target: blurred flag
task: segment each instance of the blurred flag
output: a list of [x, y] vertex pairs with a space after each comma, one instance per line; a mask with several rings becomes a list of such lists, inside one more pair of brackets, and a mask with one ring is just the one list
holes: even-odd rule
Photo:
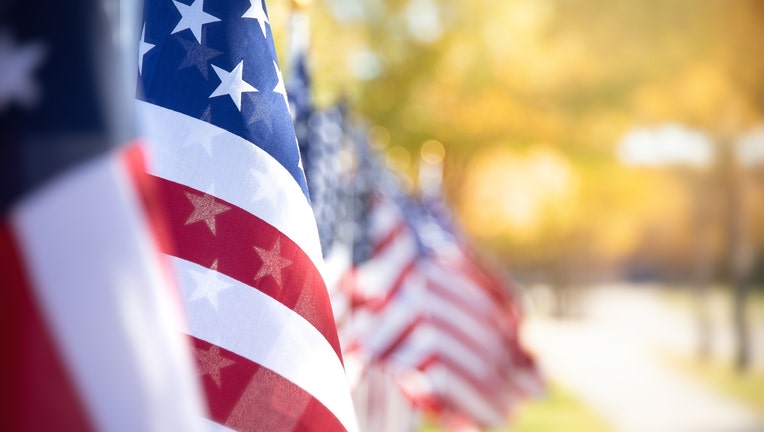
[[465, 276], [484, 292], [491, 300], [496, 314], [496, 331], [501, 335], [511, 363], [511, 380], [513, 392], [518, 398], [538, 395], [544, 391], [544, 381], [534, 359], [520, 342], [520, 327], [522, 320], [521, 300], [516, 297], [517, 290], [511, 278], [501, 271], [473, 248], [467, 235], [463, 232], [455, 221], [441, 192], [433, 194], [423, 194], [418, 208], [421, 218], [414, 218], [418, 223], [420, 236], [430, 252], [448, 265], [454, 271]]
[[[476, 353], [480, 354], [486, 368], [494, 367], [498, 373], [490, 379], [499, 384], [503, 394], [489, 396], [495, 400], [504, 400], [500, 410], [506, 416], [515, 402], [526, 397], [539, 395], [543, 390], [544, 384], [534, 360], [521, 344], [519, 338], [519, 328], [521, 321], [521, 310], [519, 301], [515, 296], [515, 289], [507, 277], [494, 268], [470, 247], [465, 236], [458, 232], [443, 201], [430, 201], [414, 206], [419, 215], [411, 217], [434, 265], [430, 269], [431, 275], [428, 279], [428, 289], [446, 302], [488, 325], [489, 333], [475, 333], [476, 329], [458, 320], [460, 330], [467, 330], [468, 338], [483, 344], [485, 348], [495, 347], [493, 351], [482, 351], [473, 345]], [[494, 347], [493, 342], [485, 343], [493, 336], [500, 342]], [[448, 271], [450, 278], [443, 277], [444, 271]]]
[[131, 111], [134, 100], [123, 84], [130, 81], [121, 66], [136, 63], [130, 44], [132, 21], [138, 15], [128, 6], [95, 1], [42, 1], [3, 2], [0, 8], [0, 160], [2, 223], [0, 227], [0, 271], [4, 282], [0, 302], [4, 410], [0, 418], [1, 430], [89, 430], [134, 431], [200, 430], [199, 417], [204, 407], [188, 344], [182, 333], [180, 304], [171, 286], [146, 215], [143, 172], [140, 147], [118, 148], [134, 138]]
[[311, 81], [308, 66], [309, 26], [309, 18], [300, 6], [296, 6], [290, 17], [290, 40], [289, 61], [290, 68], [286, 86], [297, 139], [299, 146], [313, 209], [316, 219], [323, 253], [325, 257], [329, 254], [335, 240], [335, 233], [339, 219], [339, 196], [342, 186], [339, 182], [342, 172], [340, 157], [341, 144], [343, 139], [342, 120], [342, 112], [338, 106], [327, 110], [316, 110], [313, 104], [311, 93]]
[[496, 427], [504, 424], [513, 405], [520, 396], [538, 390], [539, 382], [516, 374], [528, 365], [515, 362], [517, 325], [506, 309], [512, 302], [508, 295], [489, 281], [469, 258], [455, 238], [431, 211], [405, 196], [397, 182], [367, 155], [362, 158], [360, 171], [375, 178], [379, 189], [373, 190], [371, 207], [365, 217], [369, 256], [363, 257], [347, 278], [352, 294], [352, 334], [348, 352], [365, 357], [368, 363], [383, 363], [397, 375], [400, 383], [413, 402], [439, 414], [443, 418], [462, 418], [481, 427]]
[[[311, 82], [308, 64], [309, 18], [304, 10], [305, 4], [295, 1], [290, 20], [289, 74], [286, 85], [314, 212], [316, 217], [325, 263], [322, 272], [327, 283], [341, 343], [345, 343], [352, 312], [348, 296], [341, 289], [341, 279], [352, 267], [353, 208], [355, 191], [360, 179], [354, 172], [352, 149], [346, 147], [345, 108], [341, 102], [327, 109], [319, 110], [312, 105]], [[361, 364], [362, 360], [352, 355], [346, 358], [346, 366], [351, 374], [351, 389], [361, 429], [368, 432], [401, 432], [415, 428], [413, 407], [402, 393], [395, 376], [387, 371], [382, 364]]]
[[137, 109], [149, 125], [155, 162], [151, 172], [168, 207], [168, 232], [175, 246], [166, 250], [183, 290], [190, 321], [190, 331], [213, 422], [236, 430], [356, 430], [356, 423], [329, 299], [321, 274], [322, 255], [280, 69], [264, 4], [260, 0], [186, 1], [147, 0], [138, 60], [142, 86]]
[[289, 61], [290, 68], [286, 85], [303, 163], [312, 205], [316, 219], [323, 253], [326, 260], [334, 261], [338, 259], [337, 255], [349, 255], [349, 244], [351, 236], [348, 229], [351, 223], [348, 201], [351, 195], [353, 186], [352, 155], [344, 144], [345, 107], [341, 102], [325, 109], [316, 109], [313, 103], [311, 92], [311, 77], [308, 63], [309, 55], [310, 21], [305, 9], [307, 2], [294, 0], [289, 29], [290, 38]]

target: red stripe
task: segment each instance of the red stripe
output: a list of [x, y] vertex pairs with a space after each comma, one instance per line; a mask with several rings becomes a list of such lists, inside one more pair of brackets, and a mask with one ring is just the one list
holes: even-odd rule
[[0, 226], [0, 273], [3, 279], [0, 297], [0, 343], [4, 353], [0, 358], [0, 367], [2, 375], [2, 386], [0, 402], [4, 408], [0, 417], [0, 430], [72, 430], [85, 431], [93, 429], [84, 407], [80, 400], [76, 387], [68, 375], [63, 359], [59, 355], [56, 345], [43, 316], [36, 304], [29, 279], [23, 265], [17, 244], [8, 222], [4, 220]]
[[[298, 245], [268, 223], [231, 203], [215, 198], [215, 202], [227, 205], [229, 209], [215, 216], [215, 234], [203, 220], [186, 224], [195, 208], [186, 194], [201, 196], [205, 194], [192, 188], [156, 176], [157, 190], [166, 206], [170, 232], [176, 248], [165, 252], [180, 258], [208, 268], [217, 260], [217, 271], [256, 289], [271, 297], [307, 320], [325, 337], [337, 354], [338, 358], [342, 359], [335, 323], [327, 291], [322, 277], [311, 260]], [[280, 271], [280, 284], [276, 274], [258, 275], [264, 263], [257, 249], [272, 251], [278, 241], [280, 248], [280, 256], [292, 262]]]
[[238, 431], [286, 431], [303, 432], [344, 431], [345, 429], [340, 422], [327, 408], [308, 393], [283, 377], [268, 369], [234, 353], [202, 340], [191, 337], [208, 400], [208, 406], [212, 420]]

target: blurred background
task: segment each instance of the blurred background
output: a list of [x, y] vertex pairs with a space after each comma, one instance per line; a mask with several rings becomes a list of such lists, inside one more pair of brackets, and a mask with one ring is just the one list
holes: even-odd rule
[[[563, 0], [314, 0], [306, 10], [311, 19], [311, 64], [314, 101], [324, 107], [344, 99], [353, 114], [373, 125], [368, 132], [390, 168], [400, 173], [409, 189], [419, 188], [422, 160], [442, 158], [442, 188], [457, 218], [482, 251], [512, 274], [521, 292], [527, 316], [522, 335], [551, 383], [547, 396], [521, 407], [511, 430], [764, 431], [764, 203], [764, 8], [758, 0], [643, 0], [639, 1]], [[269, 1], [270, 14], [279, 49], [286, 50], [290, 0]]]

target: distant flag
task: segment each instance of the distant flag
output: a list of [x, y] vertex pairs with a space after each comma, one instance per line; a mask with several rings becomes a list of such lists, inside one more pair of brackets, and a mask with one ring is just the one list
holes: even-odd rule
[[453, 270], [464, 275], [477, 284], [492, 300], [499, 318], [497, 330], [501, 333], [512, 363], [511, 372], [512, 391], [519, 397], [534, 396], [544, 391], [544, 381], [534, 359], [520, 342], [520, 326], [522, 319], [521, 301], [517, 296], [517, 289], [512, 280], [498, 269], [483, 256], [474, 249], [467, 235], [463, 232], [454, 219], [442, 193], [424, 194], [418, 207], [424, 218], [414, 218], [420, 222], [419, 234], [432, 252], [449, 261]]
[[336, 237], [339, 226], [345, 216], [344, 210], [349, 184], [341, 181], [348, 171], [342, 164], [342, 144], [344, 137], [344, 112], [339, 104], [324, 110], [317, 109], [313, 104], [308, 54], [310, 31], [310, 21], [306, 12], [299, 2], [295, 2], [295, 9], [290, 16], [290, 49], [288, 54], [290, 68], [286, 85], [298, 140], [312, 205], [316, 219], [323, 253], [326, 258], [331, 253], [336, 241], [349, 240]]
[[[363, 189], [362, 178], [355, 170], [353, 149], [350, 144], [345, 104], [340, 102], [326, 109], [315, 109], [311, 93], [311, 76], [308, 64], [310, 25], [304, 2], [295, 1], [290, 20], [290, 48], [288, 52], [290, 68], [286, 84], [314, 212], [316, 216], [325, 264], [322, 272], [327, 282], [341, 343], [346, 344], [352, 313], [351, 304], [341, 284], [342, 277], [351, 269], [356, 193]], [[416, 427], [414, 407], [405, 396], [397, 382], [397, 377], [387, 371], [383, 364], [364, 364], [364, 360], [351, 353], [345, 356], [353, 398], [361, 429], [367, 432], [405, 432]]]
[[[433, 265], [429, 268], [428, 291], [442, 302], [443, 307], [435, 308], [434, 316], [449, 307], [457, 308], [474, 320], [488, 325], [487, 331], [476, 331], [476, 327], [470, 327], [468, 318], [456, 319], [451, 315], [455, 327], [446, 331], [457, 336], [462, 344], [481, 356], [483, 367], [489, 371], [493, 368], [496, 373], [460, 373], [477, 384], [481, 376], [496, 384], [497, 393], [486, 391], [490, 386], [483, 384], [476, 386], [486, 399], [498, 404], [498, 411], [505, 418], [516, 402], [524, 398], [540, 394], [543, 390], [543, 381], [533, 359], [519, 342], [520, 306], [515, 296], [513, 286], [468, 246], [465, 235], [459, 235], [442, 202], [440, 206], [434, 203], [416, 205], [418, 216], [410, 216], [428, 252], [429, 260]], [[449, 397], [458, 402], [450, 409], [456, 414], [460, 414], [484, 426], [488, 424], [472, 413], [474, 409], [456, 392], [451, 392]], [[455, 386], [448, 383], [455, 377], [441, 378], [440, 388], [451, 389]]]
[[327, 291], [319, 270], [323, 259], [287, 101], [284, 81], [276, 56], [268, 15], [261, 0], [186, 1], [146, 0], [143, 26], [138, 111], [148, 123], [155, 165], [150, 170], [168, 207], [168, 232], [175, 245], [166, 250], [181, 285], [190, 321], [190, 332], [207, 396], [211, 421], [235, 430], [313, 430], [317, 431], [356, 430], [356, 422]]
[[350, 238], [349, 234], [341, 231], [343, 223], [348, 220], [348, 199], [352, 184], [350, 173], [343, 164], [344, 114], [340, 106], [335, 106], [319, 111], [313, 111], [308, 120], [307, 140], [301, 148], [313, 207], [316, 217], [324, 255], [328, 257], [339, 244], [348, 245]]
[[[351, 214], [353, 189], [356, 182], [355, 174], [352, 169], [352, 154], [345, 146], [345, 108], [341, 103], [324, 110], [315, 109], [311, 92], [311, 77], [308, 64], [309, 53], [310, 21], [306, 9], [307, 2], [294, 0], [290, 17], [288, 58], [290, 67], [286, 81], [290, 105], [311, 200], [311, 204], [316, 218], [324, 260], [322, 271], [330, 296], [335, 318], [341, 318], [346, 311], [345, 296], [338, 292], [340, 279], [351, 265], [351, 257], [353, 220]], [[341, 338], [342, 328], [338, 325]]]
[[368, 256], [362, 257], [347, 279], [351, 289], [352, 307], [351, 342], [347, 349], [364, 357], [372, 364], [379, 363], [396, 372], [400, 383], [414, 403], [438, 413], [443, 417], [462, 418], [481, 427], [495, 427], [504, 424], [511, 408], [518, 397], [534, 390], [518, 383], [515, 374], [522, 365], [514, 361], [516, 324], [504, 311], [510, 300], [484, 277], [461, 248], [454, 235], [428, 209], [406, 197], [397, 181], [368, 155], [361, 163], [361, 172], [375, 178], [378, 189], [372, 191], [372, 204], [364, 219]]
[[198, 416], [205, 410], [189, 347], [182, 333], [181, 308], [146, 216], [151, 192], [146, 189], [140, 146], [120, 147], [134, 138], [132, 116], [132, 93], [126, 91], [122, 64], [135, 64], [130, 41], [131, 7], [118, 8], [101, 1], [42, 1], [3, 2], [0, 12], [0, 164], [2, 223], [0, 227], [0, 271], [3, 289], [0, 298], [2, 396], [5, 405], [0, 420], [1, 430], [89, 430], [134, 431], [203, 430]]

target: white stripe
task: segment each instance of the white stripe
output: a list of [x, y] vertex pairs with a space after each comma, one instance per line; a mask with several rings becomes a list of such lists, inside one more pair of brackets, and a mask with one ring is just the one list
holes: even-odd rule
[[230, 287], [222, 291], [217, 298], [217, 310], [204, 298], [188, 302], [197, 286], [191, 275], [195, 272], [213, 271], [179, 258], [170, 257], [187, 301], [191, 335], [209, 342], [242, 356], [273, 371], [292, 382], [313, 396], [331, 411], [348, 431], [356, 430], [356, 423], [346, 375], [339, 358], [325, 338], [304, 318], [271, 297], [234, 279], [218, 273], [218, 278]]
[[[146, 122], [151, 153], [149, 171], [156, 176], [179, 183], [216, 196], [252, 213], [276, 228], [297, 244], [310, 257], [317, 269], [322, 267], [322, 257], [316, 224], [312, 210], [300, 187], [288, 171], [265, 151], [240, 137], [216, 126], [180, 113], [142, 101], [136, 101], [138, 113]], [[258, 193], [266, 194], [262, 201], [253, 200]], [[252, 172], [261, 173], [261, 178], [255, 177]], [[262, 184], [265, 177], [269, 183]]]
[[117, 159], [101, 158], [60, 178], [19, 205], [12, 213], [11, 218], [37, 299], [53, 333], [63, 358], [83, 398], [96, 430], [131, 431], [204, 430], [199, 420], [206, 410], [201, 400], [197, 377], [180, 324], [179, 304], [172, 302], [159, 261], [161, 257], [149, 235], [127, 173]]

